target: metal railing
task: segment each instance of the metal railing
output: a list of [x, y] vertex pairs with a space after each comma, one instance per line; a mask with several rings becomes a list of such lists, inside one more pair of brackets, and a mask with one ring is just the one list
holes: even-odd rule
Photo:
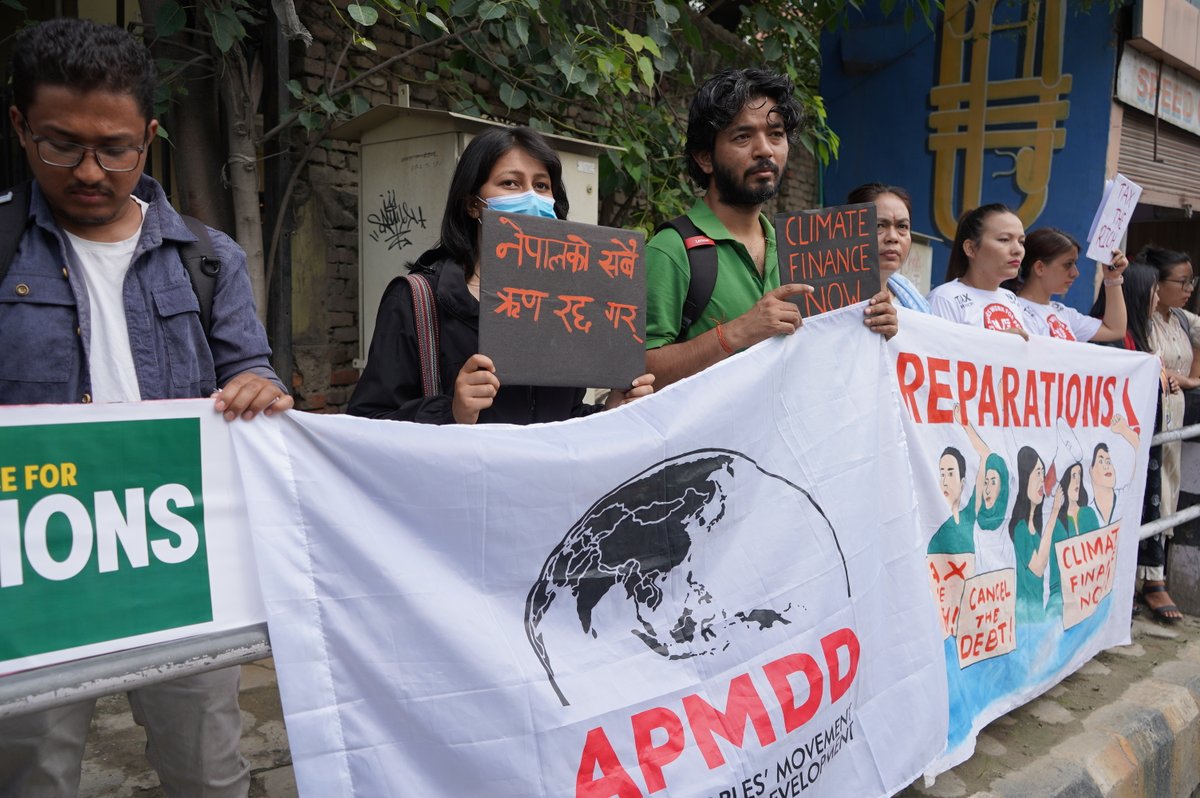
[[[1144, 540], [1148, 538], [1186, 522], [1200, 517], [1200, 503], [1171, 514], [1165, 517], [1143, 525], [1139, 529], [1139, 540]], [[1200, 436], [1200, 424], [1195, 424], [1175, 430], [1157, 433], [1152, 438], [1151, 446], [1172, 442], [1192, 439]]]
[[[222, 667], [244, 664], [269, 656], [271, 651], [266, 624], [260, 624], [226, 632], [153, 645], [8, 675], [0, 678], [0, 718], [40, 711]], [[1200, 516], [1200, 503], [1140, 527], [1138, 539], [1143, 539]], [[1200, 423], [1177, 430], [1155, 434], [1152, 445], [1200, 437]]]
[[270, 655], [270, 646], [265, 623], [229, 631], [152, 645], [7, 675], [0, 678], [0, 718], [41, 711], [223, 667], [245, 664]]

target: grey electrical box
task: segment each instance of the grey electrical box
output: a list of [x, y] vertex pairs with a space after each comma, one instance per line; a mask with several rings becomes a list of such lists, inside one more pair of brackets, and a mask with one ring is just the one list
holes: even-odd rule
[[[460, 154], [474, 136], [485, 130], [506, 125], [444, 111], [380, 105], [332, 131], [332, 138], [360, 142], [359, 219], [359, 311], [360, 357], [355, 366], [365, 365], [381, 296], [389, 281], [406, 272], [406, 266], [437, 242], [448, 189]], [[599, 156], [608, 147], [562, 136], [546, 135], [562, 161], [563, 181], [570, 203], [570, 220], [596, 224], [598, 216]]]

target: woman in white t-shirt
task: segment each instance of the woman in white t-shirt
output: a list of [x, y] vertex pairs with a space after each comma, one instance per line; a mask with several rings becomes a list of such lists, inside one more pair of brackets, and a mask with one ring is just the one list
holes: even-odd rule
[[1008, 286], [1016, 289], [1023, 314], [1022, 321], [1028, 332], [1066, 340], [1104, 342], [1122, 340], [1126, 331], [1126, 309], [1121, 286], [1128, 261], [1120, 250], [1113, 250], [1111, 263], [1107, 264], [1103, 284], [1107, 300], [1103, 318], [1094, 318], [1053, 299], [1054, 295], [1065, 294], [1080, 273], [1077, 264], [1081, 248], [1078, 242], [1068, 234], [1056, 228], [1044, 227], [1030, 232], [1025, 238], [1025, 253], [1017, 280]]
[[956, 322], [998, 331], [1014, 333], [1029, 338], [1021, 319], [1022, 311], [1014, 293], [1000, 286], [1003, 282], [1017, 276], [1024, 253], [1024, 230], [1022, 222], [1009, 208], [1001, 204], [989, 204], [964, 213], [959, 221], [956, 237], [950, 255], [945, 282], [929, 293], [928, 300], [933, 314]]

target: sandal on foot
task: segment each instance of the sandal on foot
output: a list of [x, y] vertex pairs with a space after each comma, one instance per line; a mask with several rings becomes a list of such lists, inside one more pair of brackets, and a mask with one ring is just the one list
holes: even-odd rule
[[1159, 622], [1170, 625], [1182, 621], [1182, 614], [1178, 607], [1172, 603], [1153, 607], [1145, 598], [1146, 594], [1167, 593], [1167, 588], [1165, 584], [1160, 583], [1153, 585], [1144, 585], [1142, 591], [1142, 599], [1155, 618]]

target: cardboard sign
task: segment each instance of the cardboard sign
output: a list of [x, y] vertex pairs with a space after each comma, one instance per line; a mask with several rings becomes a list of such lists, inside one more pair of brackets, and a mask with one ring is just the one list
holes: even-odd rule
[[482, 211], [480, 352], [493, 359], [501, 384], [548, 386], [626, 388], [645, 371], [645, 304], [644, 233], [487, 210]]
[[975, 556], [972, 552], [959, 554], [927, 554], [927, 561], [931, 588], [936, 602], [943, 635], [943, 639], [957, 634], [961, 602], [964, 594], [966, 582], [974, 575], [975, 565]]
[[1012, 567], [980, 574], [966, 581], [958, 614], [957, 647], [960, 669], [983, 660], [1002, 655], [1014, 650], [1016, 646], [1015, 624], [1016, 586], [1016, 572]]
[[1134, 210], [1140, 198], [1142, 188], [1119, 173], [1112, 180], [1107, 181], [1104, 195], [1091, 227], [1088, 238], [1089, 244], [1086, 257], [1101, 263], [1110, 263], [1112, 259], [1112, 250], [1119, 248], [1126, 232]]
[[873, 202], [777, 214], [774, 220], [780, 266], [781, 283], [802, 283], [814, 287], [813, 294], [792, 296], [805, 318], [867, 300], [882, 290], [879, 269], [876, 209]]
[[1120, 524], [1116, 523], [1088, 533], [1057, 542], [1054, 547], [1054, 556], [1058, 562], [1061, 576], [1063, 607], [1063, 628], [1069, 629], [1092, 615], [1101, 601], [1112, 592], [1117, 553]]

